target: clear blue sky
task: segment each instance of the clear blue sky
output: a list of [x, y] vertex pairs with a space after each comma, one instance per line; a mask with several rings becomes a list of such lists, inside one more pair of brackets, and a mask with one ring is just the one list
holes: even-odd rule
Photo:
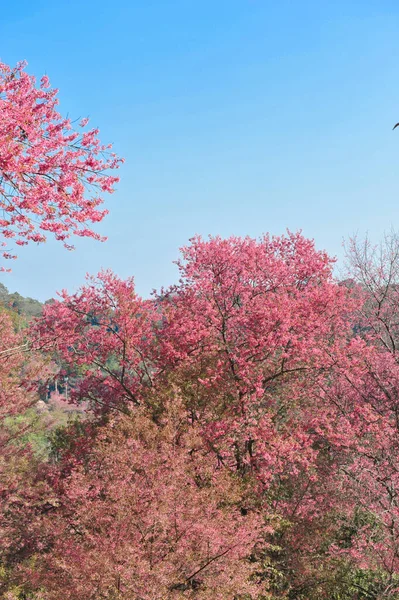
[[300, 229], [333, 255], [342, 256], [341, 240], [355, 231], [368, 231], [376, 239], [392, 225], [399, 227], [399, 131], [390, 131], [399, 117], [399, 5], [397, 0], [147, 0], [58, 0], [2, 2], [0, 22], [0, 58], [10, 64], [25, 58], [33, 75], [48, 74], [53, 84], [60, 89], [61, 111], [75, 117], [90, 115], [92, 124], [100, 127], [102, 140], [112, 141], [117, 152], [126, 158], [117, 192], [106, 201], [110, 214], [98, 229], [110, 239], [104, 244], [82, 240], [73, 254], [54, 243], [23, 249], [11, 275], [1, 275], [1, 281], [11, 290], [44, 300], [63, 287], [73, 290], [83, 283], [85, 272], [95, 273], [102, 267], [110, 267], [123, 277], [135, 275], [138, 291], [143, 295], [175, 280], [178, 250], [194, 233], [257, 236], [267, 231], [275, 234]]

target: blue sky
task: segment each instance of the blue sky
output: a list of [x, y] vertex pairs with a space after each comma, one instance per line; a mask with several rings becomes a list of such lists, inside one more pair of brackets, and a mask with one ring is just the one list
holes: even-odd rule
[[342, 239], [356, 231], [369, 234], [376, 240], [393, 225], [399, 228], [399, 131], [390, 131], [399, 118], [399, 5], [396, 0], [278, 0], [150, 0], [80, 1], [21, 0], [16, 3], [2, 2], [0, 25], [0, 59], [10, 64], [26, 58], [29, 71], [39, 77], [45, 72], [60, 91], [61, 111], [73, 117], [90, 116], [92, 125], [99, 126], [103, 142], [112, 141], [117, 152], [126, 158], [117, 192], [106, 201], [110, 214], [97, 229], [109, 238], [105, 244], [79, 239], [76, 252], [68, 252], [54, 242], [25, 248], [13, 265], [13, 273], [0, 279], [10, 290], [44, 300], [64, 287], [72, 291], [84, 282], [85, 272], [96, 273], [102, 267], [111, 268], [123, 277], [135, 275], [138, 292], [144, 295], [175, 280], [177, 251], [194, 233], [256, 236], [299, 229], [334, 256], [342, 257]]

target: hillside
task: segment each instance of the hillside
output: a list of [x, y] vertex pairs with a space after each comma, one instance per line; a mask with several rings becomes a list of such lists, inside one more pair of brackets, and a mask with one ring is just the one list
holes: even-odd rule
[[[27, 320], [39, 316], [41, 313], [43, 304], [37, 300], [29, 297], [24, 297], [17, 292], [10, 293], [6, 286], [0, 282], [0, 305], [12, 310], [20, 315], [25, 316]], [[51, 300], [49, 300], [44, 303], [51, 302]]]

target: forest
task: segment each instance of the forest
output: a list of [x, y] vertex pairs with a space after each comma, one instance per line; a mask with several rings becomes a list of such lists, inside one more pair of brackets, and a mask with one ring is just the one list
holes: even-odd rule
[[[392, 230], [378, 246], [356, 236], [346, 243], [346, 278], [337, 278], [334, 259], [297, 231], [280, 236], [191, 238], [179, 253], [179, 281], [143, 299], [135, 290], [134, 278], [123, 279], [107, 269], [92, 277], [75, 293], [62, 292], [57, 299], [42, 305], [7, 292], [7, 274], [0, 290], [0, 597], [6, 600], [378, 600], [399, 598], [399, 236]], [[15, 246], [39, 243], [51, 235], [69, 248], [71, 235], [103, 239], [91, 227], [104, 218], [103, 197], [114, 190], [121, 158], [99, 140], [97, 129], [87, 129], [87, 118], [76, 125], [58, 114], [58, 95], [45, 76], [38, 85], [22, 63], [13, 68], [0, 63], [0, 232], [3, 242], [3, 272], [15, 257]]]

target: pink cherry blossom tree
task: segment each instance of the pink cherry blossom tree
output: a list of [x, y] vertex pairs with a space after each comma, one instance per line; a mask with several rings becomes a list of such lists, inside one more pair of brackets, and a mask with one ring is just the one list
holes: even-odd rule
[[71, 235], [104, 239], [91, 228], [91, 224], [101, 221], [108, 211], [101, 208], [104, 193], [112, 193], [118, 178], [111, 173], [120, 166], [121, 160], [111, 150], [111, 146], [102, 144], [98, 137], [98, 129], [85, 130], [88, 119], [81, 119], [78, 132], [74, 130], [70, 119], [61, 117], [57, 109], [59, 103], [56, 89], [51, 89], [47, 75], [43, 77], [37, 87], [35, 79], [25, 71], [25, 63], [20, 63], [14, 69], [0, 62], [0, 233], [4, 259], [16, 258], [8, 244], [22, 246], [31, 242], [44, 243], [48, 234], [63, 242], [66, 247], [71, 248], [68, 242]]

